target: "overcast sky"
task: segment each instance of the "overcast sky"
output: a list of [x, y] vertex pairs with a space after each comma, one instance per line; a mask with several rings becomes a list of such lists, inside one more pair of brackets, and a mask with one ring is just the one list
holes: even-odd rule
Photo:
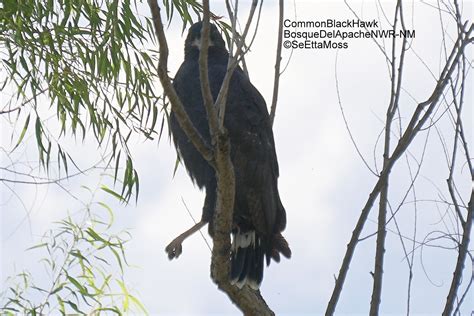
[[[266, 268], [261, 292], [277, 315], [316, 315], [324, 311], [355, 223], [376, 179], [358, 156], [344, 124], [338, 102], [335, 75], [337, 69], [340, 97], [350, 128], [363, 156], [374, 170], [374, 151], [389, 101], [390, 83], [384, 56], [371, 39], [348, 40], [348, 49], [309, 49], [283, 50], [283, 65], [288, 64], [281, 78], [279, 99], [274, 131], [280, 168], [279, 191], [289, 219], [284, 234], [292, 249], [293, 257]], [[174, 177], [175, 151], [168, 138], [162, 138], [161, 143], [138, 140], [131, 146], [140, 178], [140, 197], [138, 203], [124, 207], [100, 192], [97, 198], [108, 201], [115, 211], [115, 230], [128, 229], [133, 237], [126, 249], [132, 267], [126, 269], [126, 281], [152, 315], [239, 315], [238, 311], [209, 279], [210, 252], [198, 233], [184, 242], [184, 252], [178, 260], [169, 262], [163, 248], [175, 237], [193, 224], [181, 200], [185, 201], [195, 218], [200, 217], [204, 196], [190, 181], [183, 167], [179, 167]], [[80, 204], [56, 185], [34, 187], [2, 183], [0, 187], [2, 193], [1, 214], [0, 280], [4, 281], [9, 276], [26, 268], [41, 281], [43, 270], [37, 260], [42, 254], [23, 251], [39, 241], [39, 237], [53, 226], [54, 222], [80, 209]], [[448, 171], [439, 135], [433, 130], [421, 133], [411, 148], [410, 165], [415, 168], [414, 157], [420, 159], [424, 142], [428, 137], [428, 145], [416, 187], [417, 199], [425, 202], [405, 204], [397, 215], [398, 224], [403, 234], [413, 236], [415, 212], [417, 217], [417, 240], [422, 241], [432, 231], [455, 232], [443, 203], [428, 202], [449, 195], [445, 183]], [[427, 99], [434, 86], [434, 80], [427, 67], [437, 76], [444, 62], [439, 12], [428, 4], [405, 2], [407, 28], [417, 31], [406, 60], [401, 101], [401, 124], [405, 127], [416, 104]], [[438, 315], [444, 305], [456, 259], [456, 252], [437, 248], [424, 247], [416, 249], [410, 310], [415, 314]], [[271, 100], [278, 11], [275, 0], [264, 3], [257, 37], [246, 59], [251, 80], [269, 104]], [[356, 251], [337, 309], [338, 314], [367, 314], [370, 303], [375, 237], [362, 241]], [[399, 237], [393, 233], [396, 228], [393, 221], [388, 226], [381, 313], [394, 315], [406, 313], [408, 267]], [[287, 2], [285, 18], [302, 21], [334, 19], [343, 20], [354, 17], [342, 1], [301, 1]], [[184, 35], [177, 20], [166, 30], [170, 48], [169, 70], [173, 76], [183, 59]], [[402, 158], [394, 169], [390, 195], [391, 206], [397, 207], [410, 183], [406, 159]], [[89, 194], [79, 186], [96, 187], [101, 179], [96, 171], [63, 183], [75, 195], [87, 200]], [[69, 146], [82, 167], [99, 159], [94, 142], [71, 142]], [[389, 29], [381, 10], [377, 11], [375, 1], [353, 2], [353, 8], [364, 20], [381, 19], [381, 29]], [[466, 89], [464, 122], [469, 144], [473, 141], [472, 89]], [[450, 119], [439, 111], [437, 124], [449, 148], [454, 140]], [[28, 139], [29, 145], [12, 158], [20, 162], [36, 161], [34, 136]], [[467, 200], [471, 189], [468, 172], [459, 168], [457, 175], [459, 193]], [[443, 19], [449, 50], [456, 26], [445, 13]], [[377, 215], [374, 208], [362, 235], [366, 236], [375, 232]], [[2, 148], [11, 150], [10, 130], [2, 120]], [[474, 295], [472, 289], [462, 309], [467, 314], [474, 310]], [[464, 19], [473, 20], [472, 2], [465, 1], [463, 11]], [[472, 263], [467, 260], [462, 290], [472, 274]], [[393, 5], [389, 2], [382, 7], [391, 21], [393, 15]], [[381, 166], [381, 142], [375, 149], [377, 168]], [[247, 3], [240, 9], [242, 22], [248, 11]], [[216, 6], [215, 11], [225, 17], [224, 6]], [[2, 167], [8, 164], [7, 155], [2, 151]], [[473, 87], [472, 74], [467, 86]], [[110, 179], [102, 177], [103, 182], [110, 183]], [[202, 231], [209, 241], [206, 228]], [[442, 241], [438, 245], [453, 245]]]

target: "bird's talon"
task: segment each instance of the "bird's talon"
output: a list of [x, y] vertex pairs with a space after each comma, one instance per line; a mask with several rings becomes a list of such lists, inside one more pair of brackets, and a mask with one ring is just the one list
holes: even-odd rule
[[168, 255], [169, 260], [171, 260], [175, 258], [177, 259], [180, 255], [182, 252], [182, 246], [181, 242], [172, 241], [165, 249], [165, 251]]

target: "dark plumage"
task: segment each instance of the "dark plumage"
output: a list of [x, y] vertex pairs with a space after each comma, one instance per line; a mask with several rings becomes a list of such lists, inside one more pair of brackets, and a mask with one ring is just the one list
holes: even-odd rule
[[[236, 184], [235, 201], [233, 217], [233, 237], [231, 259], [231, 281], [240, 287], [246, 284], [256, 289], [261, 283], [263, 275], [264, 256], [268, 265], [271, 257], [278, 262], [281, 254], [288, 258], [291, 256], [291, 250], [281, 233], [286, 225], [286, 213], [279, 196], [277, 183], [279, 174], [272, 129], [265, 101], [240, 68], [236, 68], [229, 86], [224, 124], [229, 134], [231, 146], [231, 159], [234, 165]], [[206, 113], [202, 99], [199, 75], [199, 52], [202, 22], [198, 22], [191, 26], [185, 44], [185, 59], [175, 77], [173, 84], [192, 122], [206, 141], [210, 144], [210, 137]], [[174, 141], [180, 156], [192, 180], [201, 188], [205, 188], [206, 194], [202, 217], [202, 222], [209, 222], [209, 232], [212, 237], [212, 225], [216, 196], [216, 182], [215, 171], [201, 156], [180, 127], [175, 116], [171, 112], [170, 125]], [[208, 69], [211, 92], [216, 101], [227, 68], [228, 54], [225, 43], [216, 27], [211, 24], [210, 31], [210, 41], [208, 53]]]

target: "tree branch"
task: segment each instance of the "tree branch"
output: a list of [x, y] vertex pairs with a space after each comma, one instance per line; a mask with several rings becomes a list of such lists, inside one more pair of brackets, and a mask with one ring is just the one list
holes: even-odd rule
[[11, 113], [17, 111], [21, 109], [21, 106], [19, 106], [17, 107], [5, 110], [0, 110], [0, 115], [5, 114]]
[[[207, 146], [189, 119], [180, 100], [175, 91], [167, 74], [167, 67], [168, 49], [164, 32], [158, 4], [156, 0], [148, 0], [160, 46], [160, 56], [158, 72], [165, 93], [169, 98], [180, 125], [203, 157], [211, 163], [216, 172], [217, 184], [217, 195], [214, 219], [214, 231], [211, 264], [211, 276], [221, 290], [225, 292], [234, 304], [246, 315], [274, 315], [264, 300], [259, 291], [255, 291], [246, 286], [240, 289], [230, 284], [229, 280], [230, 260], [230, 235], [232, 227], [235, 190], [235, 178], [233, 166], [230, 157], [230, 145], [228, 136], [223, 124], [223, 117], [225, 108], [228, 85], [233, 71], [238, 64], [238, 57], [235, 57], [235, 62], [229, 65], [226, 73], [227, 85], [223, 84], [218, 97], [214, 105], [210, 89], [208, 75], [207, 54], [209, 35], [209, 1], [203, 1], [203, 13], [204, 19], [201, 40], [202, 45], [199, 62], [200, 68], [201, 88], [208, 116], [211, 131], [214, 135], [212, 149]], [[220, 126], [211, 118], [216, 115], [216, 106], [219, 110], [219, 116], [222, 112], [222, 121]], [[241, 52], [244, 40], [238, 43], [237, 52]], [[251, 21], [249, 21], [243, 36], [245, 36]], [[252, 8], [250, 20], [256, 10]]]
[[203, 17], [201, 33], [201, 44], [199, 58], [199, 70], [201, 90], [204, 106], [205, 107], [208, 119], [209, 130], [213, 146], [219, 129], [217, 118], [217, 113], [214, 107], [214, 102], [210, 87], [208, 72], [208, 50], [209, 46], [210, 24], [210, 17], [209, 0], [203, 0]]
[[[386, 226], [387, 205], [388, 201], [389, 173], [387, 173], [387, 178], [384, 182], [381, 191], [379, 203], [378, 228], [377, 235], [373, 288], [370, 307], [370, 315], [378, 315], [381, 300], [383, 273], [384, 256], [385, 252]], [[392, 67], [391, 74], [391, 96], [386, 115], [383, 161], [383, 170], [387, 168], [390, 150], [390, 139], [392, 122], [395, 114], [398, 108], [401, 86], [406, 43], [405, 37], [402, 42], [398, 72], [396, 73], [395, 65], [396, 37], [394, 37], [392, 43], [392, 56], [391, 63]], [[401, 1], [399, 0], [396, 6], [394, 18], [393, 29], [395, 32], [397, 25], [397, 17], [400, 13], [400, 18], [402, 22], [402, 27], [404, 30], [403, 19], [403, 15]]]
[[444, 310], [442, 314], [444, 316], [450, 316], [452, 312], [455, 301], [457, 296], [457, 292], [462, 278], [465, 261], [467, 254], [470, 240], [470, 236], [472, 228], [472, 224], [474, 219], [474, 200], [474, 191], [472, 191], [468, 205], [468, 211], [466, 221], [463, 230], [462, 242], [459, 246], [457, 262], [449, 292], [447, 298]]
[[217, 194], [216, 206], [214, 218], [214, 228], [213, 245], [211, 263], [211, 276], [221, 290], [226, 293], [233, 303], [246, 315], [274, 315], [259, 292], [257, 292], [246, 286], [240, 289], [229, 283], [230, 264], [230, 235], [233, 219], [233, 212], [235, 185], [235, 180], [233, 166], [229, 156], [230, 150], [230, 146], [227, 135], [219, 135], [217, 143], [216, 154]]
[[[451, 82], [452, 90], [457, 117], [455, 127], [455, 131], [452, 160], [451, 165], [449, 169], [448, 188], [456, 211], [462, 224], [463, 230], [463, 234], [461, 243], [458, 249], [458, 257], [449, 292], [446, 301], [445, 307], [442, 315], [447, 316], [451, 315], [461, 281], [468, 249], [474, 216], [474, 209], [473, 204], [474, 194], [474, 190], [471, 191], [471, 195], [469, 203], [468, 203], [466, 220], [464, 221], [461, 213], [460, 208], [454, 193], [453, 184], [453, 175], [457, 149], [458, 139], [461, 139], [463, 146], [466, 160], [470, 169], [471, 181], [474, 184], [474, 171], [472, 167], [471, 159], [466, 141], [462, 124], [461, 112], [464, 100], [464, 92], [466, 75], [465, 70], [465, 58], [463, 55], [462, 66], [461, 89], [459, 98], [459, 104], [456, 100], [455, 90]], [[456, 15], [460, 20], [459, 9], [456, 1]]]
[[[462, 214], [455, 194], [454, 183], [454, 172], [457, 155], [458, 141], [459, 139], [464, 140], [464, 135], [462, 127], [462, 119], [461, 115], [462, 109], [464, 102], [465, 80], [464, 66], [465, 62], [465, 58], [463, 58], [463, 64], [461, 84], [460, 93], [460, 97], [459, 104], [457, 100], [455, 88], [452, 80], [450, 80], [451, 92], [453, 96], [453, 102], [457, 116], [455, 124], [455, 131], [453, 148], [452, 153], [451, 164], [449, 167], [449, 175], [447, 180], [448, 190], [452, 200], [455, 211], [463, 227], [465, 226], [465, 221]], [[469, 153], [466, 158], [468, 163], [470, 163]], [[472, 170], [471, 175], [472, 177]]]
[[[228, 136], [224, 126], [224, 120], [226, 105], [227, 93], [231, 77], [238, 63], [238, 57], [240, 54], [254, 14], [257, 2], [258, 1], [254, 0], [252, 6], [249, 18], [247, 22], [243, 36], [237, 44], [237, 52], [235, 57], [231, 58], [233, 52], [230, 52], [228, 65], [225, 77], [217, 98], [212, 110], [218, 108], [218, 134], [215, 140], [215, 167], [217, 182], [217, 196], [214, 217], [214, 228], [213, 245], [211, 263], [211, 276], [221, 290], [226, 293], [233, 303], [246, 315], [274, 315], [259, 292], [253, 290], [247, 286], [240, 289], [229, 283], [230, 267], [230, 249], [231, 245], [230, 234], [232, 229], [235, 191], [235, 177], [233, 165], [230, 156], [230, 144]], [[203, 1], [204, 17], [203, 28], [204, 26], [206, 17], [209, 13], [209, 5], [207, 0]], [[207, 76], [207, 64], [205, 70], [201, 69]], [[200, 63], [200, 68], [204, 65]]]
[[159, 44], [159, 51], [160, 55], [158, 65], [158, 74], [165, 93], [168, 97], [172, 106], [172, 110], [175, 114], [178, 122], [180, 126], [196, 148], [206, 161], [213, 165], [213, 157], [212, 150], [199, 133], [194, 126], [188, 116], [181, 101], [178, 96], [174, 88], [168, 75], [167, 65], [169, 52], [160, 13], [160, 8], [156, 0], [147, 0], [150, 8], [155, 29]]
[[280, 76], [280, 72], [282, 45], [283, 30], [284, 8], [284, 0], [279, 0], [279, 27], [278, 32], [277, 49], [275, 65], [274, 81], [271, 107], [270, 118], [271, 125], [273, 125], [274, 120], [276, 113], [276, 109], [278, 97], [279, 85]]
[[[387, 162], [386, 167], [382, 171], [379, 178], [371, 192], [361, 212], [360, 216], [354, 229], [343, 260], [335, 286], [326, 310], [326, 315], [333, 315], [346, 277], [348, 272], [351, 261], [361, 233], [370, 211], [375, 201], [388, 178], [388, 175], [398, 159], [407, 149], [426, 121], [432, 113], [442, 94], [466, 47], [472, 40], [468, 37], [474, 28], [472, 24], [464, 37], [461, 33], [456, 42], [433, 91], [429, 98], [425, 101], [418, 104], [409, 123], [392, 154]], [[422, 111], [426, 113], [420, 118]]]
[[[229, 59], [227, 67], [227, 71], [225, 76], [218, 96], [216, 102], [216, 107], [218, 110], [218, 114], [219, 126], [222, 127], [224, 123], [226, 104], [227, 95], [228, 89], [232, 75], [239, 62], [240, 57], [243, 53], [242, 49], [252, 21], [258, 2], [258, 0], [253, 0], [252, 3], [249, 15], [249, 17], [245, 26], [243, 35], [240, 38], [236, 36], [235, 30], [233, 30], [233, 34], [232, 43], [237, 40], [237, 48], [234, 56], [232, 50], [229, 50]], [[235, 28], [235, 22], [237, 17], [235, 13], [233, 15], [233, 28]], [[239, 38], [238, 42], [237, 38]], [[229, 5], [228, 8], [229, 11]]]

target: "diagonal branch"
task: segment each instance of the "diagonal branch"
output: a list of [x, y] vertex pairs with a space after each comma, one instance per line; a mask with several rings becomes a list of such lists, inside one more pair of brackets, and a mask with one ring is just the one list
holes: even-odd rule
[[[464, 141], [464, 135], [463, 130], [461, 113], [464, 102], [465, 82], [465, 57], [463, 60], [462, 67], [463, 65], [460, 92], [459, 103], [456, 97], [456, 93], [454, 85], [451, 79], [451, 90], [453, 97], [453, 102], [457, 116], [455, 124], [455, 131], [453, 148], [452, 153], [451, 164], [449, 167], [449, 175], [447, 180], [448, 190], [450, 195], [453, 202], [454, 208], [457, 215], [463, 227], [466, 223], [463, 217], [458, 201], [456, 197], [454, 186], [454, 172], [457, 155], [458, 142], [460, 138]], [[466, 151], [467, 155], [466, 159], [469, 164], [470, 160], [468, 152]], [[472, 174], [472, 167], [471, 170], [471, 176]]]
[[16, 106], [18, 107], [8, 109], [6, 110], [0, 110], [0, 115], [10, 113], [17, 111], [21, 109], [21, 106]]
[[452, 313], [453, 307], [457, 296], [457, 292], [462, 278], [464, 267], [470, 241], [470, 237], [474, 218], [474, 191], [472, 191], [468, 205], [468, 211], [466, 221], [464, 226], [461, 244], [459, 245], [458, 252], [458, 256], [455, 270], [453, 274], [453, 278], [447, 298], [444, 310], [442, 314], [444, 316], [450, 316]]
[[[472, 168], [471, 158], [469, 152], [463, 129], [461, 115], [464, 99], [465, 79], [466, 81], [465, 64], [466, 60], [463, 57], [462, 65], [461, 89], [459, 99], [459, 103], [457, 102], [454, 88], [452, 84], [451, 84], [457, 117], [455, 128], [453, 151], [451, 164], [449, 168], [448, 188], [456, 211], [462, 224], [463, 231], [462, 240], [458, 247], [458, 257], [449, 292], [446, 301], [445, 307], [442, 315], [447, 316], [451, 315], [456, 300], [457, 294], [462, 278], [466, 257], [468, 253], [468, 249], [474, 216], [474, 207], [473, 203], [474, 195], [474, 190], [472, 190], [470, 200], [468, 204], [466, 220], [464, 222], [458, 202], [453, 191], [453, 174], [457, 151], [458, 139], [461, 140], [464, 150], [465, 158], [470, 169], [471, 180], [474, 184], [474, 171]], [[459, 12], [456, 1], [457, 16]]]
[[165, 93], [169, 99], [179, 124], [187, 136], [202, 156], [211, 164], [213, 164], [213, 154], [211, 149], [196, 129], [192, 123], [184, 108], [184, 107], [175, 90], [168, 75], [168, 70], [167, 65], [169, 52], [166, 37], [163, 28], [160, 12], [160, 8], [156, 0], [149, 0], [148, 3], [150, 8], [155, 29], [159, 44], [159, 51], [160, 55], [158, 65], [158, 74]]
[[[248, 33], [254, 15], [258, 4], [258, 0], [253, 0], [252, 3], [248, 19], [244, 29], [244, 33], [241, 37], [237, 36], [235, 30], [233, 30], [233, 35], [232, 42], [237, 41], [237, 46], [235, 55], [234, 56], [232, 50], [229, 51], [229, 59], [226, 74], [223, 80], [223, 82], [216, 101], [216, 105], [215, 105], [218, 110], [218, 116], [219, 126], [222, 127], [224, 123], [226, 104], [227, 94], [230, 82], [232, 76], [234, 71], [238, 65], [240, 58], [243, 54], [243, 47], [245, 43], [245, 39]], [[233, 28], [235, 28], [235, 23], [237, 17], [235, 11], [233, 15]]]
[[[425, 101], [418, 104], [409, 123], [392, 154], [388, 160], [386, 166], [382, 171], [378, 180], [374, 186], [361, 212], [360, 216], [354, 229], [344, 257], [338, 277], [326, 310], [326, 315], [333, 315], [345, 281], [354, 252], [359, 240], [359, 238], [373, 204], [379, 195], [387, 179], [389, 174], [396, 162], [407, 149], [415, 137], [431, 115], [444, 91], [453, 73], [457, 67], [459, 60], [463, 56], [466, 46], [473, 41], [469, 37], [474, 28], [474, 23], [465, 34], [460, 34], [456, 42], [433, 91], [429, 98]], [[423, 110], [425, 112], [422, 117]]]
[[271, 107], [270, 118], [271, 125], [273, 125], [274, 120], [276, 113], [276, 109], [278, 97], [279, 85], [280, 77], [281, 73], [280, 72], [280, 68], [282, 57], [281, 58], [282, 50], [283, 24], [284, 14], [284, 0], [279, 0], [279, 27], [278, 32], [277, 49], [275, 65], [273, 92]]

